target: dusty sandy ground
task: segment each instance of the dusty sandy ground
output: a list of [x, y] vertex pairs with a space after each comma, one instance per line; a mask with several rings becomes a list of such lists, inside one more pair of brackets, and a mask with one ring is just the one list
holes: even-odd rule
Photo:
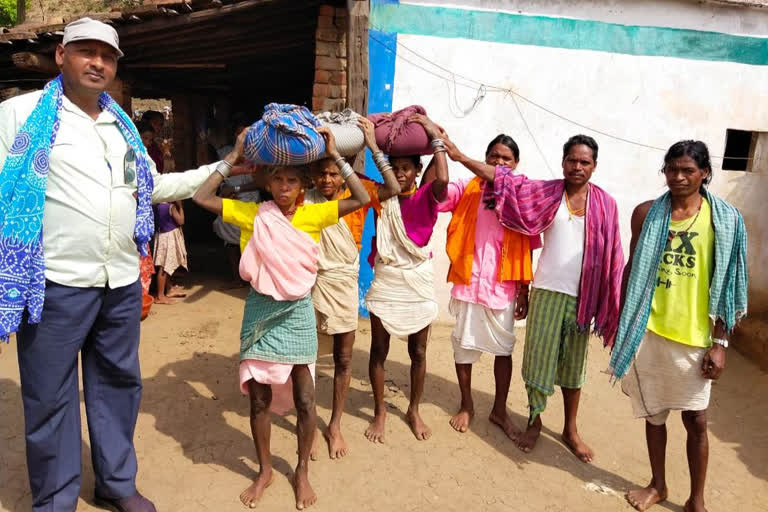
[[[486, 421], [493, 397], [492, 360], [486, 356], [476, 365], [474, 377], [476, 416], [468, 434], [457, 434], [447, 422], [459, 403], [447, 325], [436, 326], [428, 353], [429, 363], [422, 415], [435, 431], [430, 441], [418, 442], [402, 419], [408, 403], [408, 357], [405, 343], [393, 342], [389, 360], [387, 401], [390, 407], [386, 445], [371, 445], [362, 435], [372, 416], [372, 397], [367, 376], [369, 324], [361, 321], [354, 359], [352, 386], [343, 427], [352, 452], [342, 461], [330, 461], [323, 442], [319, 460], [311, 465], [311, 479], [320, 499], [312, 511], [446, 510], [451, 511], [604, 511], [631, 510], [621, 496], [626, 489], [646, 483], [649, 476], [642, 421], [633, 420], [628, 399], [600, 372], [607, 366], [608, 354], [594, 341], [580, 412], [582, 435], [598, 453], [594, 465], [579, 463], [557, 438], [563, 424], [561, 395], [556, 393], [543, 417], [546, 429], [533, 454], [519, 452], [498, 428]], [[237, 351], [244, 290], [215, 291], [216, 282], [193, 286], [186, 302], [171, 306], [155, 306], [142, 327], [141, 361], [146, 386], [135, 438], [140, 468], [137, 485], [163, 511], [241, 511], [238, 496], [257, 470], [249, 428], [247, 399], [240, 395], [237, 384]], [[710, 411], [710, 470], [706, 496], [710, 511], [768, 511], [768, 400], [768, 376], [732, 350], [724, 378], [714, 386]], [[15, 346], [11, 344], [0, 355], [0, 509], [15, 512], [31, 509], [24, 455], [23, 424]], [[295, 461], [294, 415], [273, 419], [272, 448], [277, 477], [260, 506], [261, 510], [292, 510], [295, 504], [289, 480]], [[677, 413], [670, 420], [667, 465], [671, 499], [657, 510], [681, 511], [689, 490], [684, 444], [684, 430]], [[330, 417], [332, 362], [325, 345], [318, 366], [317, 399], [321, 429]], [[526, 415], [524, 388], [519, 373], [523, 336], [519, 337], [509, 407], [514, 419], [522, 427]], [[97, 510], [91, 504], [93, 481], [87, 435], [83, 444], [83, 485], [79, 510]]]

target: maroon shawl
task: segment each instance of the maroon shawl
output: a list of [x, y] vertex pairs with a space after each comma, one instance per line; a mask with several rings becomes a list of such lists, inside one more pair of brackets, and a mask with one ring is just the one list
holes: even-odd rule
[[[590, 183], [587, 204], [584, 252], [579, 295], [577, 320], [580, 330], [588, 330], [594, 318], [594, 332], [603, 338], [604, 345], [613, 346], [618, 326], [621, 280], [624, 267], [624, 259], [619, 228], [617, 207], [614, 198], [598, 186]], [[553, 223], [564, 192], [564, 180], [530, 180], [522, 174], [515, 175], [510, 168], [498, 166], [492, 187], [485, 187], [485, 200], [495, 200], [495, 209], [501, 224], [510, 229], [531, 236], [539, 235]]]

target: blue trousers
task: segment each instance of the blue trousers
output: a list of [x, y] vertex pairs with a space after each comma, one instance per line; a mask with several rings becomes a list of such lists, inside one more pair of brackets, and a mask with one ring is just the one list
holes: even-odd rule
[[142, 290], [138, 282], [121, 288], [77, 288], [47, 282], [41, 322], [31, 326], [24, 320], [17, 334], [21, 387], [25, 419], [26, 454], [34, 512], [75, 511], [81, 483], [81, 430], [78, 373], [78, 353], [82, 361], [84, 394], [97, 495], [107, 498], [121, 498], [135, 494], [137, 463], [133, 442], [142, 389], [138, 354]]

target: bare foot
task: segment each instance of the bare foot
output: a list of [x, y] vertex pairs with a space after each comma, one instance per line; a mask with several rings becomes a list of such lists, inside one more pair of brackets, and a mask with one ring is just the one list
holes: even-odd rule
[[187, 296], [187, 294], [184, 288], [180, 287], [181, 286], [174, 285], [166, 292], [166, 296], [169, 297], [182, 298]]
[[432, 433], [431, 429], [423, 422], [417, 410], [413, 410], [409, 408], [406, 414], [407, 421], [411, 428], [411, 429], [417, 440], [427, 440], [431, 437]]
[[369, 425], [364, 434], [368, 440], [374, 443], [384, 443], [385, 437], [385, 424], [386, 414], [384, 411], [383, 413], [375, 415], [374, 420]]
[[513, 423], [506, 410], [504, 410], [503, 414], [498, 414], [494, 411], [491, 412], [489, 416], [489, 421], [502, 429], [509, 439], [515, 442], [522, 433]]
[[515, 443], [518, 448], [525, 453], [529, 453], [534, 447], [540, 435], [542, 424], [539, 416], [538, 415], [531, 426], [530, 423], [524, 433], [519, 434], [515, 440]]
[[241, 493], [240, 498], [241, 502], [246, 506], [250, 508], [255, 508], [263, 495], [264, 491], [273, 483], [273, 474], [271, 469], [266, 472], [261, 472], [256, 480], [246, 489]]
[[654, 505], [666, 501], [668, 492], [666, 488], [661, 492], [653, 486], [650, 485], [644, 488], [634, 490], [628, 492], [625, 497], [629, 504], [639, 511], [645, 511]]
[[563, 432], [560, 438], [577, 458], [586, 463], [591, 463], [594, 457], [594, 453], [583, 441], [577, 432], [570, 434]]
[[162, 296], [164, 297], [157, 296], [154, 301], [154, 304], [158, 304], [171, 305], [175, 304], [179, 301], [170, 298], [167, 296]]
[[452, 427], [457, 431], [461, 433], [465, 433], [468, 429], [470, 423], [474, 415], [474, 411], [470, 409], [465, 409], [461, 408], [456, 415], [451, 418], [449, 422]]
[[298, 510], [302, 510], [311, 506], [316, 503], [317, 497], [309, 482], [308, 476], [306, 468], [301, 470], [297, 468], [294, 477], [294, 486], [296, 501], [296, 507]]
[[346, 456], [348, 452], [348, 447], [341, 433], [340, 427], [336, 425], [329, 425], [329, 426], [325, 433], [325, 437], [328, 443], [329, 451], [329, 455], [331, 459], [340, 459]]
[[703, 501], [700, 502], [689, 498], [686, 502], [684, 506], [684, 512], [708, 512], [704, 505]]

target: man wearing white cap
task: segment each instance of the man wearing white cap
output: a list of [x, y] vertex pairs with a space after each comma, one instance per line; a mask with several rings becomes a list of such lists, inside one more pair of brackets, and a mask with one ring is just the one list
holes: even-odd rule
[[56, 48], [56, 61], [62, 73], [42, 90], [14, 98], [0, 104], [0, 340], [5, 341], [16, 331], [24, 410], [28, 470], [35, 511], [74, 511], [81, 484], [81, 432], [78, 387], [78, 353], [82, 360], [84, 393], [98, 505], [121, 512], [155, 512], [155, 506], [136, 490], [137, 461], [132, 440], [142, 391], [138, 354], [142, 292], [139, 277], [139, 254], [145, 252], [153, 231], [152, 203], [188, 199], [214, 170], [226, 176], [242, 152], [242, 139], [224, 161], [184, 173], [158, 174], [127, 114], [104, 92], [115, 77], [118, 59], [122, 56], [116, 31], [106, 24], [85, 17], [66, 26], [62, 44]]

